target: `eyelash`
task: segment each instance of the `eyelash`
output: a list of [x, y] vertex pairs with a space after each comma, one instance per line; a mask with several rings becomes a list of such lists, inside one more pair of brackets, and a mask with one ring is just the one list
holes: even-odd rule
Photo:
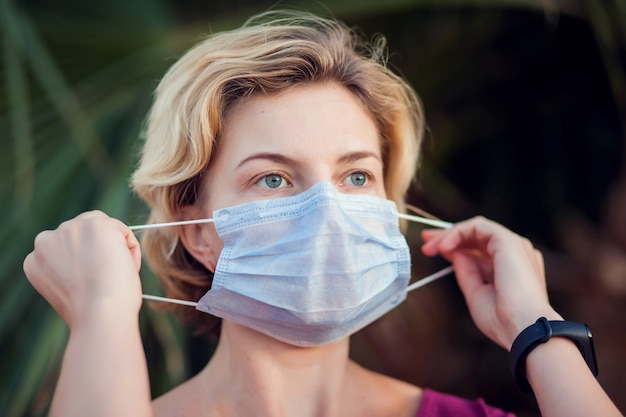
[[368, 186], [373, 179], [373, 175], [370, 173], [366, 171], [362, 170], [356, 170], [354, 171], [348, 172], [344, 177], [342, 181], [342, 184], [347, 180], [353, 175], [358, 174], [362, 174], [365, 178], [365, 182], [364, 184], [360, 186], [353, 184], [349, 184], [349, 186], [353, 186], [359, 188], [365, 187]]
[[[289, 178], [286, 172], [278, 171], [270, 171], [257, 176], [250, 182], [262, 189], [274, 190], [287, 187], [293, 187], [293, 182]], [[364, 188], [370, 185], [370, 184], [374, 179], [374, 175], [367, 171], [363, 170], [355, 170], [346, 173], [341, 180], [340, 185], [351, 187], [360, 188]], [[284, 187], [282, 183], [281, 186], [273, 188], [272, 187], [259, 185], [260, 182], [272, 176], [278, 176], [287, 183]], [[344, 182], [350, 178], [353, 174], [362, 174], [365, 178], [365, 183], [360, 186], [352, 184], [344, 184]]]
[[[293, 186], [292, 182], [288, 180], [288, 176], [285, 172], [277, 171], [273, 171], [271, 172], [267, 172], [260, 175], [256, 177], [252, 180], [253, 185], [258, 185], [261, 181], [265, 180], [269, 177], [273, 176], [277, 176], [281, 177], [283, 181], [287, 182], [287, 187], [289, 187]], [[258, 186], [261, 188], [273, 189], [280, 188], [284, 188], [282, 187], [275, 187], [277, 188]]]

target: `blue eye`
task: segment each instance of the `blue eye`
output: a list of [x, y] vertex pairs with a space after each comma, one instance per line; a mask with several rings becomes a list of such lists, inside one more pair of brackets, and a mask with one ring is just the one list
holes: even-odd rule
[[278, 174], [268, 174], [260, 179], [257, 183], [258, 186], [266, 188], [273, 188], [271, 189], [281, 188], [287, 186], [288, 184], [284, 177]]
[[349, 174], [344, 181], [344, 184], [349, 185], [356, 186], [360, 187], [366, 185], [368, 181], [368, 176], [366, 173], [362, 172], [356, 172]]

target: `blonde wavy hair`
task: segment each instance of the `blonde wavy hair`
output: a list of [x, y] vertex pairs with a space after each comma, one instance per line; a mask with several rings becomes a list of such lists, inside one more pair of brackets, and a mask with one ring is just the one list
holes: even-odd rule
[[[211, 35], [192, 48], [170, 68], [156, 89], [154, 103], [148, 116], [140, 164], [132, 177], [132, 187], [151, 208], [149, 222], [165, 222], [177, 220], [182, 207], [195, 203], [199, 197], [202, 177], [212, 160], [229, 110], [234, 104], [252, 95], [277, 93], [306, 83], [336, 82], [351, 91], [369, 110], [378, 127], [383, 153], [385, 187], [388, 198], [396, 202], [400, 210], [404, 209], [404, 196], [417, 169], [419, 149], [423, 133], [423, 117], [419, 99], [409, 85], [386, 67], [386, 47], [384, 38], [378, 37], [368, 43], [342, 23], [306, 13], [272, 11], [253, 17], [240, 28]], [[213, 274], [190, 255], [181, 242], [176, 228], [160, 228], [144, 232], [142, 243], [143, 252], [151, 268], [159, 278], [168, 297], [197, 300], [209, 290]], [[190, 323], [200, 332], [219, 333], [219, 319], [187, 307], [172, 306], [182, 320]]]

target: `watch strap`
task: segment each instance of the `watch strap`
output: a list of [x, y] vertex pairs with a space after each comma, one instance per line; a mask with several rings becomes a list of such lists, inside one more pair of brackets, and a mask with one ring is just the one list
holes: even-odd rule
[[522, 390], [527, 393], [533, 393], [526, 376], [526, 358], [531, 351], [540, 344], [546, 342], [552, 337], [566, 337], [572, 340], [578, 348], [594, 376], [597, 376], [598, 371], [591, 331], [586, 324], [567, 321], [548, 321], [545, 317], [541, 317], [533, 324], [522, 331], [514, 341], [510, 351], [510, 364], [511, 370], [518, 384]]

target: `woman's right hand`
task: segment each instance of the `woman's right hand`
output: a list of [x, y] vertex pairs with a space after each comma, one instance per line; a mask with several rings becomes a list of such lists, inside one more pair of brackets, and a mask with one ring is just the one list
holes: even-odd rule
[[79, 321], [103, 305], [113, 306], [119, 312], [138, 312], [141, 305], [141, 286], [139, 278], [141, 259], [139, 243], [131, 230], [121, 222], [97, 211], [82, 214], [71, 220], [64, 222], [55, 230], [42, 232], [36, 237], [33, 251], [24, 260], [24, 270], [28, 279], [35, 288], [52, 306], [71, 328]]
[[451, 228], [443, 230], [426, 230], [422, 233], [425, 243], [422, 248], [424, 254], [431, 256], [440, 254], [454, 264], [455, 272], [459, 286], [465, 297], [471, 315], [476, 325], [484, 334], [508, 351], [516, 337], [523, 329], [532, 324], [540, 317], [544, 316], [551, 320], [563, 320], [550, 304], [548, 299], [542, 254], [528, 240], [516, 234], [499, 224], [481, 217], [476, 217], [456, 224]]

